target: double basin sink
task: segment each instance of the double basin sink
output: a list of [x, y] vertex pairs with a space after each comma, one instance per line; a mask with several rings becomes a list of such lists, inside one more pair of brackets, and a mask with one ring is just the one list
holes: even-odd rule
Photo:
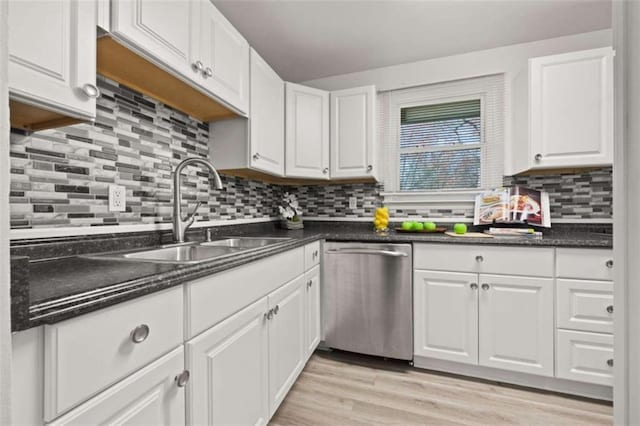
[[244, 237], [240, 238], [228, 238], [205, 242], [192, 242], [173, 244], [151, 249], [122, 252], [116, 252], [82, 256], [93, 259], [152, 262], [172, 264], [195, 264], [221, 258], [243, 252], [259, 249], [288, 241], [291, 238], [263, 238]]

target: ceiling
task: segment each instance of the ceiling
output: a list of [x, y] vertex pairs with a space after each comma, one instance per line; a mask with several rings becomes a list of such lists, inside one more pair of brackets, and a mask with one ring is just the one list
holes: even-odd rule
[[611, 0], [448, 0], [341, 0], [213, 0], [214, 3], [260, 54], [286, 81], [298, 82], [374, 68], [567, 35], [603, 29], [611, 27]]

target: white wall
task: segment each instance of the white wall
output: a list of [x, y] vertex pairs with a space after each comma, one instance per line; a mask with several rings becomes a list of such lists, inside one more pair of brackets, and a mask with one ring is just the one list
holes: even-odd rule
[[614, 2], [614, 29], [616, 56], [616, 107], [614, 189], [614, 213], [615, 303], [615, 365], [614, 404], [615, 424], [640, 425], [640, 406], [638, 402], [640, 395], [640, 289], [637, 284], [640, 279], [640, 229], [637, 225], [637, 213], [640, 208], [638, 185], [640, 178], [640, 118], [640, 2], [632, 1]]
[[8, 46], [7, 39], [7, 1], [0, 1], [0, 204], [0, 351], [0, 425], [11, 425], [10, 395], [11, 389], [11, 347], [10, 324], [10, 306], [9, 287], [10, 283], [9, 266], [9, 213], [8, 202], [10, 161], [9, 156], [9, 127], [8, 104], [7, 71], [7, 50]]
[[505, 103], [504, 142], [505, 175], [513, 174], [511, 146], [515, 133], [513, 127], [513, 110], [512, 106], [527, 101], [520, 99], [513, 100], [513, 81], [519, 73], [527, 71], [528, 58], [608, 46], [612, 46], [612, 31], [608, 29], [598, 31], [508, 46], [439, 58], [380, 68], [308, 81], [303, 84], [326, 90], [336, 90], [374, 84], [378, 91], [385, 91], [462, 79], [501, 73], [505, 73]]
[[528, 58], [612, 45], [612, 30], [602, 30], [593, 32], [544, 40], [445, 57], [380, 68], [308, 81], [303, 84], [326, 90], [336, 90], [371, 84], [376, 85], [378, 91], [384, 91], [492, 74], [500, 73], [515, 74], [526, 67]]

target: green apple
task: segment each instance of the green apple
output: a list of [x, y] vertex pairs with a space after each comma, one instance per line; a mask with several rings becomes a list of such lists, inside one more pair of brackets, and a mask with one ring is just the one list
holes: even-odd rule
[[413, 225], [412, 229], [415, 231], [422, 231], [424, 229], [424, 225], [422, 223], [418, 222], [414, 222]]
[[424, 225], [424, 230], [429, 231], [435, 231], [436, 229], [436, 224], [433, 222], [425, 222]]
[[466, 224], [462, 223], [456, 223], [453, 227], [454, 232], [457, 234], [464, 234], [467, 232], [467, 228]]
[[409, 231], [413, 229], [413, 223], [409, 221], [404, 221], [401, 226], [403, 230]]

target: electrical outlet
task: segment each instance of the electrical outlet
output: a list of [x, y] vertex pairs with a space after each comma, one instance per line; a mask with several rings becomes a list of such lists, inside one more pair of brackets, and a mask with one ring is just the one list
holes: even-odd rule
[[109, 205], [109, 211], [114, 212], [120, 212], [126, 210], [126, 189], [124, 186], [116, 185], [109, 185], [108, 197]]
[[356, 209], [357, 207], [357, 198], [355, 197], [349, 197], [349, 208], [352, 209]]

